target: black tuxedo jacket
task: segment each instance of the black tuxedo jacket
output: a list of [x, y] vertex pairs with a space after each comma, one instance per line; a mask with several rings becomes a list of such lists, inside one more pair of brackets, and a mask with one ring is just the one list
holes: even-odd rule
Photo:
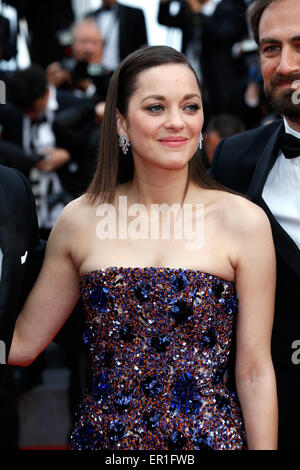
[[[127, 55], [148, 44], [146, 27], [144, 14], [141, 9], [131, 7], [118, 3], [119, 31], [119, 53], [121, 62]], [[88, 13], [87, 16], [96, 18], [100, 13], [101, 15], [102, 8]]]
[[[295, 341], [300, 341], [300, 251], [294, 242], [277, 221], [262, 198], [262, 192], [268, 174], [278, 155], [278, 137], [283, 125], [282, 118], [268, 125], [242, 133], [221, 141], [216, 150], [210, 172], [212, 176], [225, 186], [246, 195], [255, 203], [264, 209], [269, 218], [271, 224], [277, 259], [277, 278], [276, 303], [272, 344], [273, 361], [277, 377], [279, 408], [279, 447], [285, 449], [300, 449], [300, 433], [299, 429], [300, 417], [300, 365], [293, 358], [298, 358], [295, 349]], [[295, 197], [300, 197], [300, 187], [299, 192]]]
[[12, 338], [15, 321], [40, 269], [44, 254], [45, 242], [40, 240], [33, 196], [27, 179], [20, 173], [15, 170], [0, 165], [0, 245], [3, 255], [0, 285], [0, 340], [5, 344], [6, 362]]

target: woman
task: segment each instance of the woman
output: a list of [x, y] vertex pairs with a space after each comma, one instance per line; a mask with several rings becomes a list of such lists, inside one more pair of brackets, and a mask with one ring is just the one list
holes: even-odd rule
[[[79, 411], [77, 423], [69, 441], [73, 449], [173, 449], [275, 449], [277, 437], [276, 386], [270, 352], [270, 340], [273, 318], [275, 279], [275, 256], [269, 223], [262, 210], [244, 198], [226, 191], [211, 180], [200, 166], [196, 155], [203, 124], [203, 114], [200, 89], [196, 75], [183, 55], [168, 47], [154, 46], [137, 51], [124, 60], [114, 74], [109, 89], [103, 123], [98, 168], [87, 193], [66, 207], [51, 234], [43, 267], [36, 283], [16, 324], [9, 360], [11, 364], [29, 364], [44, 349], [62, 326], [81, 295], [86, 307], [86, 329], [84, 336], [91, 353], [92, 383]], [[236, 351], [235, 372], [237, 396], [224, 377], [234, 343]]]

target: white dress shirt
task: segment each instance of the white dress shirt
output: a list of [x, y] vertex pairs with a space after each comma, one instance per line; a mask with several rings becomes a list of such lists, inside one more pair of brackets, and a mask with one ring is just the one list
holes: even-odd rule
[[202, 7], [201, 12], [202, 13], [207, 16], [211, 16], [213, 15], [215, 11], [217, 6], [222, 0], [209, 0], [209, 1], [205, 3]]
[[[285, 158], [281, 150], [268, 176], [263, 190], [262, 197], [278, 222], [294, 241], [300, 250], [300, 156], [295, 158], [289, 159]], [[300, 139], [300, 133], [292, 129], [284, 119], [285, 131]]]
[[97, 21], [101, 34], [104, 40], [104, 47], [102, 59], [101, 64], [106, 70], [111, 71], [115, 70], [118, 66], [120, 62], [119, 49], [119, 21], [118, 12], [116, 7], [113, 7], [109, 10], [102, 11], [98, 16]]
[[[57, 194], [62, 192], [63, 190], [59, 177], [55, 171], [47, 172], [41, 171], [34, 167], [31, 171], [29, 177], [31, 184], [33, 193], [35, 198], [39, 227], [45, 229], [51, 229], [57, 220], [64, 207], [63, 203], [59, 202], [50, 208], [48, 202], [49, 192]], [[52, 129], [52, 125], [55, 117], [55, 112], [59, 106], [56, 97], [56, 89], [53, 85], [49, 85], [49, 97], [45, 114], [47, 121], [41, 124], [32, 126], [29, 118], [24, 117], [23, 122], [23, 148], [29, 152], [35, 151], [40, 154], [44, 154], [46, 149], [56, 148], [56, 139]]]

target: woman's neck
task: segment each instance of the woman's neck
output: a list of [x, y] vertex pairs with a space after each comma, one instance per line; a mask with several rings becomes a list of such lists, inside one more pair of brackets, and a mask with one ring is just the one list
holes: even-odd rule
[[156, 175], [152, 177], [145, 177], [145, 178], [134, 176], [132, 181], [128, 185], [128, 197], [131, 203], [138, 203], [143, 204], [148, 207], [152, 204], [166, 204], [170, 205], [178, 203], [182, 205], [185, 199], [189, 184], [187, 171], [185, 174], [165, 174], [160, 176]]

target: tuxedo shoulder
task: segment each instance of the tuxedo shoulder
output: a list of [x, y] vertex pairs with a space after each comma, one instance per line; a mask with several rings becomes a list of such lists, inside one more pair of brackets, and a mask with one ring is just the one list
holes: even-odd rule
[[267, 124], [248, 130], [242, 132], [234, 135], [225, 139], [223, 139], [223, 143], [240, 145], [242, 143], [246, 142], [250, 144], [254, 141], [258, 141], [262, 140], [263, 141], [270, 136], [282, 125], [283, 121], [281, 118]]
[[30, 185], [28, 180], [22, 173], [15, 169], [0, 164], [0, 184], [2, 188], [6, 191], [7, 190], [10, 195], [17, 197], [18, 193], [22, 190], [22, 194], [30, 190]]
[[0, 164], [0, 183], [2, 184], [7, 183], [13, 181], [20, 182], [21, 175], [18, 171], [18, 170]]

